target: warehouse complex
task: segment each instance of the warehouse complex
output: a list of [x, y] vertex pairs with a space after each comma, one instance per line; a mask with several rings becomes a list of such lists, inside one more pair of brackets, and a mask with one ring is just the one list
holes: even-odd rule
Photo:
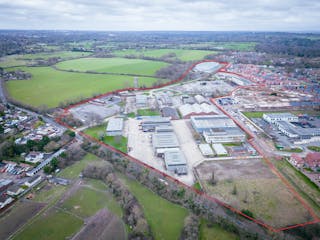
[[238, 127], [231, 119], [224, 115], [201, 115], [199, 116], [191, 116], [191, 123], [193, 127], [197, 132], [202, 134], [205, 139], [207, 143], [218, 143], [239, 142], [245, 142], [246, 136], [244, 132], [238, 128]]
[[211, 115], [218, 114], [218, 111], [216, 107], [210, 104], [204, 103], [198, 104], [200, 103], [197, 103], [193, 104], [186, 104], [182, 105], [179, 107], [179, 111], [182, 117], [185, 118], [190, 118], [191, 116], [200, 115]]

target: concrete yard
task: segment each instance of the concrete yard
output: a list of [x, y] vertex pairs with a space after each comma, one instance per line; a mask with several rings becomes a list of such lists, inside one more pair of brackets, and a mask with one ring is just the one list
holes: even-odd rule
[[[128, 148], [131, 150], [127, 153], [131, 156], [138, 159], [155, 168], [170, 175], [179, 180], [189, 185], [193, 185], [194, 181], [194, 177], [192, 168], [192, 164], [189, 159], [193, 159], [192, 157], [188, 157], [189, 152], [185, 152], [185, 148], [188, 148], [188, 146], [182, 147], [185, 140], [182, 139], [185, 138], [177, 133], [181, 131], [186, 133], [191, 142], [193, 139], [190, 130], [186, 130], [187, 126], [185, 124], [185, 128], [180, 129], [180, 126], [177, 127], [179, 130], [176, 130], [176, 124], [172, 120], [172, 123], [175, 129], [174, 129], [180, 144], [181, 149], [185, 156], [187, 160], [188, 164], [188, 174], [180, 176], [170, 172], [165, 169], [164, 162], [161, 158], [156, 157], [153, 152], [152, 146], [151, 137], [153, 133], [149, 133], [144, 132], [139, 129], [140, 120], [132, 119], [128, 119], [124, 132], [124, 135], [128, 137]], [[194, 147], [197, 149], [195, 142], [194, 143]], [[201, 153], [199, 152], [199, 153], [201, 157]]]

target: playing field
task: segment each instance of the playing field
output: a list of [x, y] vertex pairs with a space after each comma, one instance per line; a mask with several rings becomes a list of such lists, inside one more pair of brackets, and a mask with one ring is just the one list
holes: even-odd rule
[[172, 240], [179, 239], [180, 234], [184, 224], [184, 219], [188, 214], [188, 210], [178, 205], [176, 205], [160, 197], [135, 181], [122, 177], [129, 189], [137, 199], [142, 206], [146, 218], [150, 226], [156, 240]]
[[113, 53], [117, 56], [123, 56], [130, 55], [139, 56], [143, 55], [143, 56], [159, 58], [170, 53], [174, 53], [179, 60], [186, 61], [201, 60], [207, 55], [217, 53], [214, 51], [196, 50], [176, 49], [160, 49], [148, 50], [144, 50], [126, 49], [128, 50], [117, 51]]
[[127, 74], [146, 75], [153, 76], [156, 72], [158, 70], [168, 65], [167, 63], [155, 61], [151, 61], [139, 59], [114, 58], [113, 58], [83, 58], [61, 62], [56, 65], [59, 69], [82, 71], [80, 72], [91, 71], [101, 73], [114, 73]]
[[[49, 107], [57, 107], [59, 104], [69, 100], [76, 100], [80, 98], [88, 98], [95, 94], [99, 94], [119, 89], [130, 86], [133, 86], [133, 77], [129, 76], [77, 73], [58, 71], [50, 67], [22, 67], [21, 70], [32, 73], [32, 78], [28, 80], [15, 80], [6, 82], [6, 86], [10, 96], [15, 99], [23, 103], [38, 107], [42, 105], [46, 105]], [[139, 77], [139, 85], [152, 86], [157, 80], [156, 78], [146, 77]]]
[[25, 230], [16, 235], [13, 239], [20, 240], [41, 240], [45, 239], [48, 240], [65, 239], [70, 237], [77, 231], [82, 227], [83, 221], [80, 219], [70, 214], [64, 212], [60, 210], [53, 209], [49, 212], [48, 212], [40, 217], [35, 221], [30, 224]]
[[[94, 189], [87, 187], [81, 187], [77, 192], [64, 202], [61, 207], [67, 211], [72, 213], [83, 218], [85, 218], [93, 215], [99, 210], [103, 208], [108, 208], [111, 212], [116, 213], [117, 217], [122, 215], [122, 210], [118, 203], [116, 202], [111, 193], [101, 192]], [[108, 188], [105, 188], [105, 192], [106, 190]]]

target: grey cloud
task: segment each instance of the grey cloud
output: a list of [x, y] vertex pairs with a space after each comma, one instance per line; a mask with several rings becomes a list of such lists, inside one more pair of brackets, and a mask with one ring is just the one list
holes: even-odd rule
[[317, 25], [320, 20], [320, 2], [316, 0], [305, 1], [301, 0], [258, 0], [254, 1], [236, 0], [223, 1], [211, 0], [153, 0], [98, 0], [94, 1], [86, 0], [58, 0], [54, 1], [44, 0], [0, 0], [0, 28], [15, 28], [24, 29], [33, 28], [95, 30], [265, 30], [284, 31], [319, 30]]

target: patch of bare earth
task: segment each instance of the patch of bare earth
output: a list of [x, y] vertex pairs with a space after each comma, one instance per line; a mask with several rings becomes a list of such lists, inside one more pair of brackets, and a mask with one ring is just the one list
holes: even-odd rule
[[91, 239], [104, 240], [108, 239], [109, 240], [122, 240], [126, 239], [126, 235], [124, 225], [121, 220], [115, 215], [110, 212], [106, 209], [102, 209], [93, 216], [87, 219], [85, 226], [73, 237], [73, 240], [86, 240]]

